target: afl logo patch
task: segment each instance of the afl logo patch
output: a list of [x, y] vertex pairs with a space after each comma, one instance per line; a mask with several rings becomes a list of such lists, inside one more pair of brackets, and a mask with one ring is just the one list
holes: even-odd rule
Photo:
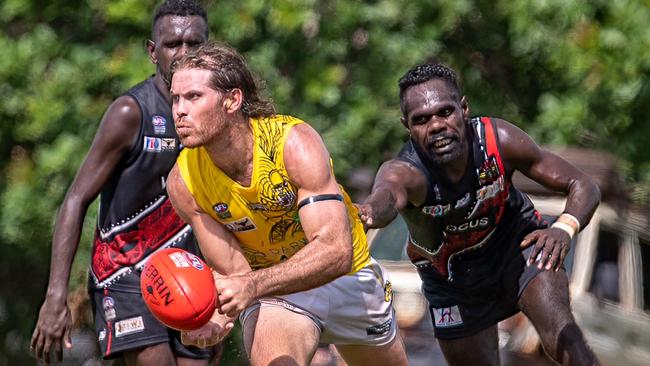
[[153, 117], [152, 115], [152, 124], [154, 129], [154, 133], [157, 134], [164, 134], [166, 131], [166, 119], [163, 117], [158, 115], [154, 115]]
[[220, 219], [227, 219], [232, 217], [232, 215], [228, 210], [228, 206], [225, 202], [221, 202], [214, 205], [213, 204], [213, 209], [217, 215]]

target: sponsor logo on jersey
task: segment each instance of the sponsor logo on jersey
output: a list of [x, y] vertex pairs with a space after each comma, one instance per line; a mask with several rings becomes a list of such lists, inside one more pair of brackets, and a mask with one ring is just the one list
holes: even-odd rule
[[446, 205], [442, 205], [428, 206], [423, 207], [422, 212], [427, 215], [435, 217], [442, 217], [446, 215], [451, 209], [450, 203]]
[[257, 229], [254, 223], [249, 217], [245, 217], [245, 218], [224, 224], [226, 228], [232, 232], [244, 232], [253, 230]]
[[458, 306], [450, 306], [452, 307], [436, 308], [431, 308], [434, 316], [434, 326], [437, 328], [446, 328], [451, 327], [458, 326], [463, 324], [463, 322]]
[[505, 181], [503, 176], [499, 176], [494, 182], [489, 185], [483, 187], [476, 191], [476, 198], [474, 206], [471, 212], [467, 215], [467, 219], [473, 217], [479, 210], [483, 202], [489, 199], [494, 198], [498, 194], [504, 191], [505, 187]]
[[108, 321], [114, 320], [116, 317], [116, 313], [114, 305], [115, 305], [114, 300], [112, 297], [106, 297], [103, 299], [102, 306], [104, 311], [105, 319]]
[[227, 219], [232, 217], [232, 215], [228, 210], [229, 208], [227, 204], [223, 202], [221, 202], [214, 205], [213, 204], [213, 209], [217, 215], [220, 219]]
[[488, 161], [486, 159], [478, 170], [478, 174], [479, 184], [484, 185], [491, 182], [495, 181], [500, 175], [497, 163], [495, 157], [491, 156]]
[[115, 323], [115, 337], [121, 337], [127, 335], [144, 331], [145, 327], [143, 321], [142, 316], [137, 316], [139, 317], [135, 317], [119, 321], [120, 322]]
[[368, 335], [382, 335], [390, 331], [392, 323], [392, 319], [390, 319], [386, 321], [386, 322], [366, 328], [367, 334]]
[[144, 149], [145, 151], [154, 152], [161, 152], [162, 150], [162, 142], [161, 138], [154, 137], [144, 136]]
[[503, 176], [501, 176], [491, 184], [483, 187], [476, 192], [478, 202], [486, 200], [496, 196], [500, 192], [504, 190], [505, 185]]
[[454, 208], [457, 209], [461, 208], [465, 206], [470, 202], [471, 196], [469, 192], [465, 194], [465, 196], [457, 201]]
[[454, 225], [450, 224], [445, 227], [445, 231], [449, 233], [460, 233], [474, 230], [479, 229], [483, 229], [489, 225], [489, 217], [484, 217], [482, 218], [465, 222], [459, 225]]
[[442, 200], [441, 195], [440, 189], [437, 184], [435, 185], [434, 186], [434, 191], [436, 200], [438, 201]]
[[176, 150], [176, 140], [173, 138], [161, 138], [161, 150], [164, 151], [172, 151]]
[[154, 115], [153, 117], [152, 115], [152, 124], [154, 129], [154, 133], [159, 134], [164, 134], [166, 131], [166, 119], [163, 117], [158, 115]]
[[98, 335], [98, 341], [103, 341], [106, 337], [106, 330], [105, 328], [101, 330], [100, 331]]
[[269, 211], [269, 208], [266, 206], [262, 204], [258, 203], [250, 203], [246, 206], [252, 211]]

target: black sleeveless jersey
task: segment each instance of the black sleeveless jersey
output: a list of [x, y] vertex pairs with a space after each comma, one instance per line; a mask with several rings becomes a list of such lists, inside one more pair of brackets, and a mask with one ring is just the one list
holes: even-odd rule
[[408, 252], [414, 262], [427, 259], [442, 277], [459, 285], [473, 287], [485, 282], [491, 273], [497, 274], [507, 258], [520, 252], [518, 239], [521, 235], [547, 225], [535, 209], [527, 196], [515, 189], [506, 173], [501, 158], [495, 129], [488, 117], [470, 119], [467, 126], [470, 150], [467, 168], [461, 181], [455, 184], [450, 182], [436, 166], [410, 139], [398, 154], [397, 159], [408, 162], [424, 173], [428, 182], [426, 201], [420, 208], [410, 204], [401, 212], [410, 232]]
[[166, 192], [166, 178], [175, 162], [181, 147], [175, 130], [170, 104], [154, 84], [152, 77], [128, 90], [125, 94], [133, 98], [138, 104], [142, 116], [140, 130], [135, 143], [131, 150], [117, 166], [100, 193], [100, 206], [91, 262], [91, 272], [95, 287], [105, 287], [134, 270], [141, 270], [145, 260], [150, 254], [159, 248], [173, 246], [191, 248], [189, 242], [193, 240], [190, 227], [182, 221], [172, 207]]

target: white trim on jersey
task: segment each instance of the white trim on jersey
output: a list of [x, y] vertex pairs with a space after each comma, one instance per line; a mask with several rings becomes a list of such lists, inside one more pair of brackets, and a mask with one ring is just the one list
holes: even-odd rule
[[139, 271], [143, 268], [148, 258], [154, 253], [158, 251], [169, 247], [185, 238], [189, 234], [191, 230], [190, 225], [186, 225], [182, 229], [171, 238], [153, 252], [148, 256], [142, 259], [133, 266], [124, 267], [120, 269], [108, 277], [104, 280], [100, 282], [94, 273], [91, 268], [90, 272], [96, 287], [100, 288], [104, 288], [109, 286], [115, 281], [131, 272], [133, 267], [134, 268]]
[[167, 198], [164, 194], [157, 199], [151, 205], [146, 207], [138, 213], [124, 220], [121, 220], [118, 225], [114, 225], [107, 231], [100, 229], [99, 232], [100, 238], [103, 240], [107, 240], [111, 235], [115, 233], [123, 230], [141, 219], [155, 210], [164, 203]]

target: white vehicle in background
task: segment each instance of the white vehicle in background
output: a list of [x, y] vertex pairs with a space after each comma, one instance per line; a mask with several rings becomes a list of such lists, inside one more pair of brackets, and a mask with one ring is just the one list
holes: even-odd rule
[[[554, 150], [594, 178], [601, 188], [603, 199], [589, 224], [574, 239], [571, 250], [565, 261], [565, 267], [569, 275], [572, 310], [590, 345], [604, 365], [650, 365], [650, 210], [631, 207], [625, 199], [624, 185], [617, 172], [615, 160], [607, 154], [581, 149]], [[398, 323], [404, 336], [410, 357], [410, 348], [434, 347], [433, 337], [425, 334], [433, 332], [427, 303], [421, 291], [421, 280], [405, 253], [406, 225], [399, 216], [392, 224], [380, 230], [371, 230], [368, 234], [372, 255], [382, 263], [390, 274]], [[499, 324], [500, 344], [507, 350], [522, 354], [539, 354], [541, 347], [536, 331], [523, 315], [519, 314]], [[538, 211], [548, 220], [552, 221], [563, 212], [565, 199], [520, 175], [515, 175], [512, 182], [530, 197]], [[421, 345], [413, 338], [424, 338]]]

